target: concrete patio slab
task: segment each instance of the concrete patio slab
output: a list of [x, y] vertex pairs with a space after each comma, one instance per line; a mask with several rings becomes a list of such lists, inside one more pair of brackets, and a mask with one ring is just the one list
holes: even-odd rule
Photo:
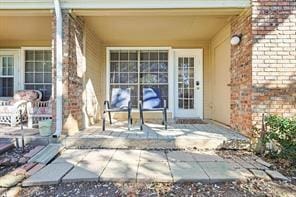
[[77, 166], [76, 165], [73, 169], [62, 178], [62, 182], [72, 182], [89, 181], [98, 181], [99, 177], [98, 173], [97, 173], [90, 171], [83, 167]]
[[209, 178], [207, 175], [197, 162], [171, 162], [169, 161], [170, 168], [172, 173], [174, 183], [175, 182], [190, 182], [188, 181], [199, 182], [207, 183], [209, 182]]
[[100, 180], [103, 181], [108, 181], [127, 182], [136, 182], [137, 171], [138, 169], [138, 162], [133, 161], [121, 160], [123, 161], [115, 160], [111, 160], [106, 167], [100, 177]]
[[142, 150], [144, 151], [141, 151], [140, 157], [140, 161], [144, 162], [155, 161], [167, 161], [167, 157], [164, 151], [148, 151]]
[[203, 162], [211, 162], [220, 161], [224, 161], [224, 159], [216, 154], [215, 152], [211, 151], [202, 152], [196, 151], [191, 153], [193, 157], [196, 160], [194, 161]]
[[88, 150], [69, 149], [64, 151], [60, 154], [62, 155], [58, 157], [51, 163], [63, 163], [67, 162], [75, 165], [87, 155], [90, 151]]
[[171, 151], [167, 153], [168, 160], [171, 161], [188, 161], [186, 162], [190, 161], [189, 162], [195, 161], [195, 160], [190, 152], [180, 151]]
[[207, 175], [209, 176], [210, 180], [211, 183], [224, 182], [237, 180], [240, 178], [244, 178], [240, 176], [235, 169], [230, 166], [227, 162], [199, 162], [200, 165]]
[[173, 181], [170, 169], [169, 168], [168, 162], [141, 162], [140, 160], [137, 177], [137, 182], [171, 182]]
[[117, 150], [114, 154], [112, 158], [112, 160], [121, 161], [129, 162], [133, 162], [137, 163], [139, 162], [141, 150]]
[[27, 179], [21, 184], [24, 186], [43, 185], [53, 184], [57, 184], [61, 181], [62, 177], [72, 169], [73, 165], [68, 163], [57, 163], [55, 164], [50, 164], [46, 166], [37, 172]]

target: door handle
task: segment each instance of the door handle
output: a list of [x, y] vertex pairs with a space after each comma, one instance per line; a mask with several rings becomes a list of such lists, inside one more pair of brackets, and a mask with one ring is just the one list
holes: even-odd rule
[[196, 81], [196, 86], [199, 86], [200, 85], [199, 81]]

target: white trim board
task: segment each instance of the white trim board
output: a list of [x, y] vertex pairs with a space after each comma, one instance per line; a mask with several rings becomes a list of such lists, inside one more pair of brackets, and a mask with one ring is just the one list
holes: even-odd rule
[[[135, 9], [137, 8], [142, 9], [149, 9], [174, 8], [245, 8], [250, 7], [250, 0], [125, 0], [124, 3], [120, 0], [65, 0], [61, 0], [61, 7], [64, 9], [126, 9], [130, 8]], [[53, 9], [54, 7], [52, 0], [0, 0], [0, 9]]]

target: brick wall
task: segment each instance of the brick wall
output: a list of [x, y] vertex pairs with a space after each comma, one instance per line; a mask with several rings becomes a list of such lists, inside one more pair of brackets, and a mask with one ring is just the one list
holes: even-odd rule
[[254, 127], [261, 128], [262, 113], [272, 114], [276, 114], [287, 117], [291, 117], [296, 115], [296, 0], [252, 0], [252, 6], [251, 10], [245, 11], [239, 16], [233, 19], [231, 25], [231, 35], [242, 34], [242, 41], [239, 45], [231, 47], [231, 126], [236, 129], [249, 136], [254, 136]]
[[234, 18], [231, 22], [231, 35], [242, 35], [242, 40], [240, 44], [235, 46], [231, 46], [231, 106], [230, 123], [232, 128], [234, 128], [242, 132], [247, 135], [251, 134], [252, 122], [251, 102], [252, 94], [252, 66], [251, 62], [252, 50], [251, 19], [251, 10], [246, 10], [237, 17]]
[[258, 126], [260, 125], [262, 113], [269, 113], [281, 115], [287, 117], [296, 116], [296, 0], [252, 0], [252, 32], [253, 36], [252, 59], [253, 92], [252, 101], [252, 115], [253, 125]]
[[[83, 71], [85, 70], [83, 50], [83, 38], [84, 22], [81, 18], [77, 17], [72, 17], [66, 9], [63, 12], [63, 134], [71, 134], [76, 132], [83, 127], [82, 95], [83, 89]], [[55, 74], [56, 67], [57, 66], [53, 65], [53, 83], [55, 88]], [[55, 29], [55, 20], [53, 16], [53, 29]], [[55, 118], [55, 105], [54, 103], [53, 116]], [[53, 43], [55, 37], [53, 32]], [[54, 53], [54, 47], [53, 48], [53, 55]], [[52, 44], [55, 46], [55, 43]]]

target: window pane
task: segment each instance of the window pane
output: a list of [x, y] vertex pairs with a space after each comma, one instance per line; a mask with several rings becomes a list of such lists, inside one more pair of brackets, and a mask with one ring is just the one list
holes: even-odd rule
[[51, 83], [52, 81], [52, 74], [50, 73], [45, 73], [44, 76], [44, 83]]
[[45, 62], [44, 65], [44, 72], [52, 72], [52, 68], [50, 67], [52, 67], [52, 63], [50, 62]]
[[34, 72], [34, 62], [26, 62], [25, 65], [25, 72]]
[[43, 73], [35, 73], [35, 83], [43, 83]]
[[129, 83], [137, 83], [138, 81], [138, 73], [129, 73], [129, 78], [128, 76]]
[[150, 65], [150, 72], [158, 72], [158, 62], [151, 62]]
[[120, 54], [120, 60], [128, 60], [128, 51], [121, 51]]
[[120, 72], [128, 72], [128, 62], [120, 62]]
[[25, 83], [34, 83], [34, 74], [32, 73], [25, 73]]
[[119, 72], [119, 63], [117, 62], [111, 62], [110, 72]]
[[25, 53], [25, 57], [26, 61], [34, 60], [34, 51], [31, 50], [27, 50]]
[[35, 65], [35, 72], [43, 72], [43, 62], [36, 62]]
[[35, 51], [35, 61], [43, 61], [44, 60], [43, 57], [43, 51], [39, 50]]
[[0, 78], [0, 97], [12, 97], [13, 95], [14, 85], [13, 78]]
[[136, 62], [129, 62], [129, 72], [138, 72], [138, 63]]
[[129, 60], [131, 61], [134, 60], [132, 61], [137, 61], [138, 59], [138, 55], [137, 51], [130, 51], [129, 54]]
[[120, 73], [120, 83], [128, 83], [128, 73]]
[[158, 60], [159, 59], [158, 56], [158, 51], [154, 52], [150, 52], [150, 60]]
[[52, 59], [51, 55], [51, 51], [44, 51], [44, 60], [47, 61], [51, 61], [51, 57]]
[[110, 55], [110, 59], [113, 60], [119, 60], [119, 52], [117, 51], [113, 51], [115, 52], [111, 52]]

